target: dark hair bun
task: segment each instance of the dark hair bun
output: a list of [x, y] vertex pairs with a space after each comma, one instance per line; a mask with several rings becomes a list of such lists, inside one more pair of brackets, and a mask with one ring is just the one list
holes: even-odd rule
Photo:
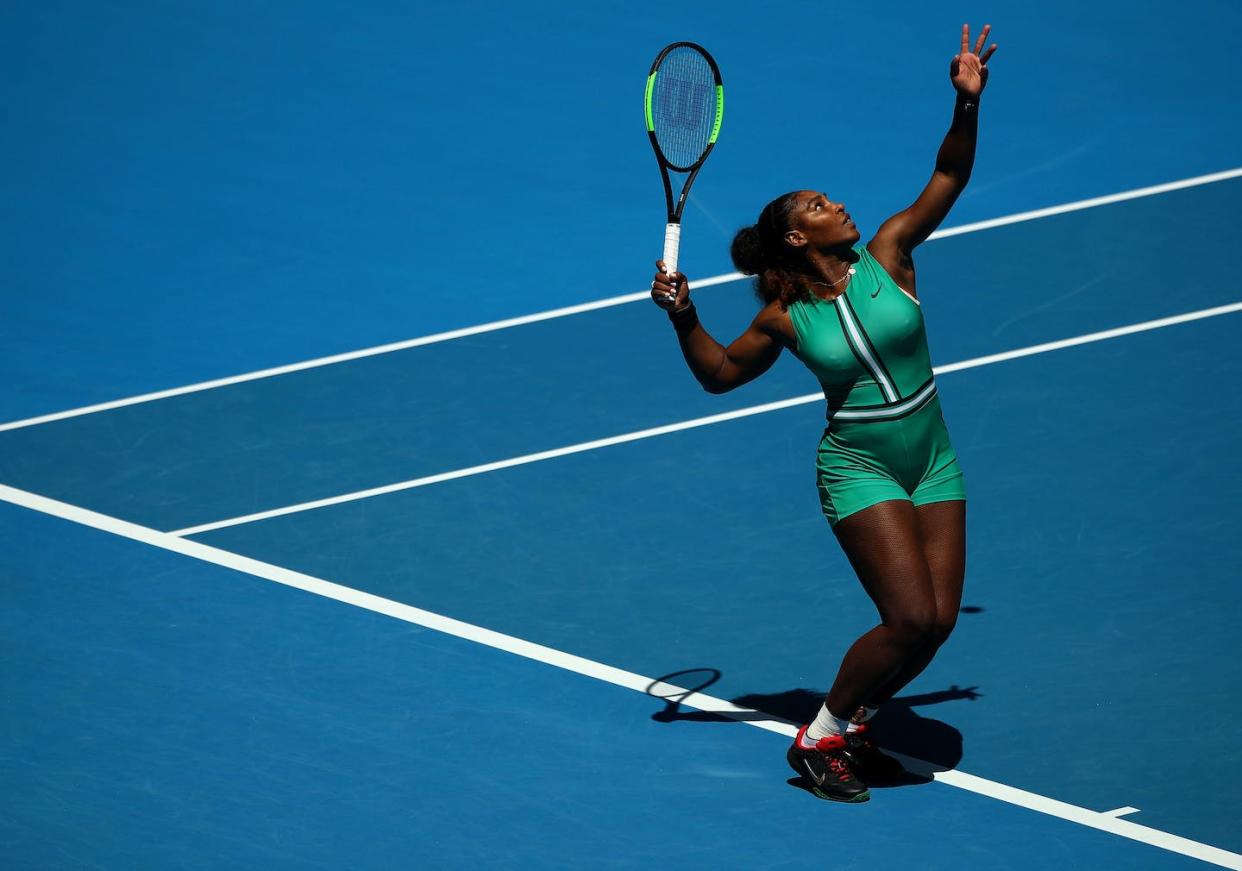
[[768, 267], [770, 258], [757, 227], [752, 225], [741, 229], [737, 232], [731, 245], [731, 258], [736, 268], [742, 273], [748, 275], [760, 274]]

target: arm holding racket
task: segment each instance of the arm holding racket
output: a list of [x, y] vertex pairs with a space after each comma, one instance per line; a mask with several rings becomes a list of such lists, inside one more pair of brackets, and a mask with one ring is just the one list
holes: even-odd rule
[[719, 395], [747, 383], [767, 371], [778, 358], [783, 347], [771, 326], [772, 307], [763, 309], [744, 333], [726, 347], [717, 342], [699, 323], [696, 310], [690, 298], [688, 281], [682, 272], [665, 272], [665, 261], [659, 260], [652, 284], [652, 300], [667, 312], [676, 330], [683, 355], [692, 373], [707, 392]]
[[[663, 253], [651, 286], [652, 300], [669, 314], [689, 369], [707, 392], [724, 393], [757, 378], [775, 362], [783, 347], [772, 327], [770, 308], [764, 309], [744, 333], [726, 348], [711, 337], [699, 322], [685, 275], [677, 270], [682, 212], [691, 187], [716, 142], [722, 125], [724, 102], [723, 84], [717, 64], [707, 51], [695, 43], [679, 42], [665, 47], [655, 59], [647, 78], [644, 102], [646, 128], [662, 177], [667, 218]], [[670, 172], [685, 176], [676, 198]]]
[[886, 255], [905, 271], [912, 270], [911, 252], [941, 224], [969, 180], [975, 157], [979, 100], [988, 78], [987, 63], [996, 49], [995, 43], [984, 52], [991, 25], [985, 25], [971, 51], [969, 25], [962, 25], [960, 53], [952, 58], [950, 66], [951, 81], [957, 93], [952, 124], [939, 150], [932, 178], [914, 203], [885, 222], [867, 248], [887, 267]]

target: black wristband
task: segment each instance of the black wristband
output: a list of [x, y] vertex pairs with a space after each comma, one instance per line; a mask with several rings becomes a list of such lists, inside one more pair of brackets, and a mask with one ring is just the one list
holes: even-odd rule
[[963, 96], [959, 94], [957, 99], [956, 108], [964, 112], [977, 112], [979, 105], [979, 97], [969, 98]]
[[694, 329], [698, 324], [697, 311], [692, 301], [680, 309], [672, 309], [668, 311], [668, 317], [678, 335], [684, 335]]

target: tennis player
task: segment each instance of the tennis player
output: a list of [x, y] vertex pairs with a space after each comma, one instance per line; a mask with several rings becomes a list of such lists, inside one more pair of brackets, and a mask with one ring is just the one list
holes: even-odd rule
[[667, 274], [659, 261], [651, 292], [654, 302], [668, 312], [690, 370], [707, 391], [722, 394], [761, 376], [787, 347], [821, 381], [827, 402], [829, 423], [817, 451], [817, 480], [823, 511], [862, 585], [878, 609], [880, 623], [851, 644], [816, 719], [799, 730], [786, 758], [808, 788], [821, 798], [858, 803], [869, 798], [867, 785], [898, 777], [902, 766], [871, 743], [866, 724], [879, 708], [924, 669], [955, 627], [964, 582], [966, 510], [963, 477], [943, 419], [931, 367], [912, 254], [941, 223], [969, 180], [975, 155], [979, 106], [995, 44], [984, 50], [991, 28], [986, 24], [971, 50], [969, 25], [963, 25], [959, 53], [951, 60], [950, 77], [956, 96], [951, 126], [939, 150], [931, 179], [912, 205], [886, 220], [866, 245], [844, 204], [812, 189], [788, 193], [765, 205], [756, 223], [737, 232], [731, 256], [741, 273], [757, 276], [756, 291], [764, 306], [745, 332], [726, 347], [711, 337], [699, 321], [684, 273]]

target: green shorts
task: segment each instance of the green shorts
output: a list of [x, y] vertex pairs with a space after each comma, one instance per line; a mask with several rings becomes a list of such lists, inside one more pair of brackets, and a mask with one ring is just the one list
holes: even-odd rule
[[943, 419], [939, 398], [935, 399], [916, 412], [900, 419], [887, 421], [832, 421], [825, 432], [817, 453], [817, 479], [823, 512], [833, 527], [843, 518], [880, 502], [895, 499], [910, 501], [915, 505], [966, 499], [963, 476]]

